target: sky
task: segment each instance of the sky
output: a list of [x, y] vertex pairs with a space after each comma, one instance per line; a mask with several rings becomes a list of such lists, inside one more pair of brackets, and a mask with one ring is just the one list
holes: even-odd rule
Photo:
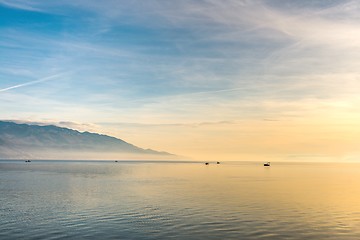
[[360, 31], [360, 1], [327, 0], [307, 1], [264, 0], [180, 0], [169, 1], [163, 0], [73, 0], [53, 1], [31, 0], [0, 0], [0, 119], [55, 125], [111, 135], [141, 147], [170, 152], [196, 160], [295, 161], [360, 161]]

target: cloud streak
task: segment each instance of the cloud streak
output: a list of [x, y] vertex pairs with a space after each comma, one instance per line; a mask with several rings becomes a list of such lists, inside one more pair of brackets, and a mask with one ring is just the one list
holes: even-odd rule
[[65, 75], [67, 73], [59, 73], [61, 74], [57, 74], [42, 78], [32, 81], [16, 85], [5, 88], [0, 89], [0, 92], [4, 92], [15, 89], [20, 88], [37, 84], [48, 81], [53, 80], [60, 77], [61, 76]]
[[[0, 4], [6, 13], [4, 26], [0, 26], [0, 44], [3, 50], [0, 62], [1, 93], [10, 92], [0, 96], [1, 118], [12, 119], [28, 119], [37, 122], [48, 119], [55, 123], [80, 129], [91, 128], [117, 133], [119, 137], [126, 133], [136, 142], [155, 144], [154, 136], [162, 135], [157, 138], [159, 146], [149, 146], [153, 148], [184, 153], [173, 146], [198, 147], [206, 153], [212, 144], [221, 146], [221, 142], [230, 143], [222, 148], [241, 154], [237, 148], [242, 145], [259, 153], [260, 143], [264, 144], [264, 153], [270, 149], [277, 149], [268, 136], [275, 140], [286, 134], [281, 145], [292, 139], [294, 146], [300, 146], [295, 138], [285, 132], [292, 132], [300, 139], [304, 139], [297, 124], [308, 124], [301, 131], [310, 136], [315, 123], [321, 125], [330, 124], [326, 133], [337, 139], [338, 134], [333, 128], [340, 132], [348, 124], [359, 121], [358, 111], [360, 104], [357, 92], [360, 87], [360, 54], [359, 50], [360, 40], [360, 4], [356, 1], [326, 0], [322, 1], [240, 0], [190, 0], [178, 1], [154, 0], [150, 1], [82, 0], [47, 1], [35, 0], [0, 0]], [[75, 74], [50, 84], [40, 84], [62, 77], [57, 73], [76, 68]], [[15, 90], [38, 84], [36, 94], [28, 95]], [[105, 123], [121, 123], [113, 126], [104, 124], [93, 126], [77, 124], [82, 122]], [[38, 75], [47, 77], [15, 85], [17, 83], [37, 78]], [[19, 21], [24, 15], [27, 21]]]

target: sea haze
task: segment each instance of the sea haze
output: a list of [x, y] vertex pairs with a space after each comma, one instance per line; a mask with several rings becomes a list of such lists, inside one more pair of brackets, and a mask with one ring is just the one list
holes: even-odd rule
[[354, 163], [341, 164], [309, 163], [272, 163], [271, 167], [265, 167], [259, 162], [226, 162], [205, 164], [201, 162], [147, 162], [129, 161], [123, 162], [105, 161], [101, 162], [77, 161], [33, 161], [29, 163], [22, 161], [0, 161], [0, 239], [318, 239], [357, 239], [360, 235], [360, 206], [358, 202], [360, 195], [360, 164]]
[[75, 130], [49, 125], [44, 126], [24, 124], [19, 124], [14, 122], [0, 121], [0, 159], [86, 159], [90, 160], [109, 159], [174, 159], [178, 156], [165, 152], [161, 152], [150, 149], [143, 149], [118, 138], [100, 134], [87, 132], [80, 132]]

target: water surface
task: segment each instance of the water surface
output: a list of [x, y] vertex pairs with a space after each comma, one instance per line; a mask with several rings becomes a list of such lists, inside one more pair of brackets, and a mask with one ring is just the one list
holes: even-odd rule
[[118, 162], [34, 161], [27, 163], [20, 161], [0, 161], [0, 239], [190, 239], [360, 239], [360, 164], [288, 163], [273, 163], [271, 167], [263, 167], [261, 163], [228, 162], [217, 165], [212, 163], [206, 167], [203, 163], [191, 162]]

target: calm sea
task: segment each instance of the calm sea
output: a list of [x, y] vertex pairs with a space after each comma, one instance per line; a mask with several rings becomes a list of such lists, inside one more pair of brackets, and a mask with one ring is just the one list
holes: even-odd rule
[[360, 239], [360, 164], [288, 163], [273, 163], [271, 167], [265, 167], [260, 163], [223, 162], [219, 165], [214, 164], [171, 162], [118, 162], [34, 161], [27, 163], [20, 161], [0, 161], [0, 239], [317, 239]]

